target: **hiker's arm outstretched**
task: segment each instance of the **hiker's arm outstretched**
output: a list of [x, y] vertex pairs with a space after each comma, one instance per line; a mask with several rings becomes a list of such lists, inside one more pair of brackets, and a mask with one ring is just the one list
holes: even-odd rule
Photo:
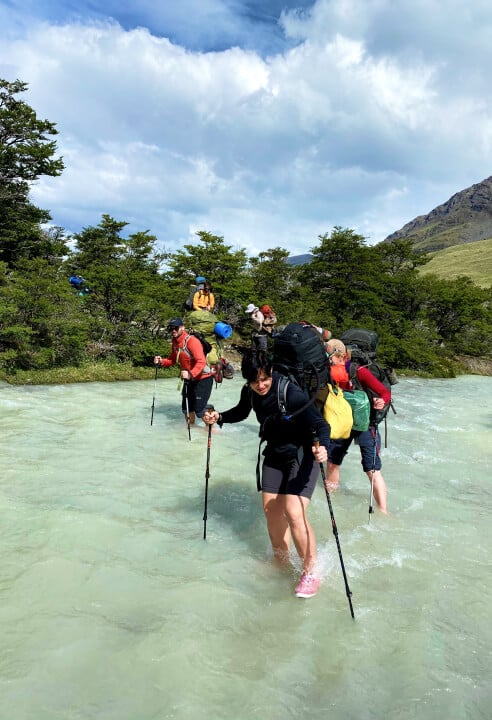
[[250, 391], [248, 387], [244, 386], [241, 392], [241, 396], [237, 405], [221, 413], [215, 410], [210, 412], [205, 413], [203, 418], [206, 424], [213, 424], [216, 422], [221, 428], [224, 423], [233, 423], [240, 422], [248, 417], [252, 409]]
[[154, 364], [163, 367], [170, 367], [175, 365], [177, 361], [177, 349], [173, 342], [172, 348], [172, 352], [168, 358], [163, 358], [159, 355], [154, 356]]

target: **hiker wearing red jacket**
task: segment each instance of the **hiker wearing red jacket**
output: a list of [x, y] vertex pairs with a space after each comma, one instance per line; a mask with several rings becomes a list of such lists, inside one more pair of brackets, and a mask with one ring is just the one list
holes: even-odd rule
[[202, 417], [212, 390], [213, 376], [207, 362], [200, 339], [186, 332], [183, 320], [179, 318], [174, 318], [167, 324], [172, 337], [171, 355], [167, 358], [163, 358], [159, 355], [154, 356], [154, 364], [163, 367], [169, 367], [179, 363], [181, 370], [181, 377], [185, 382], [182, 391], [182, 411], [192, 425], [195, 421], [195, 416]]

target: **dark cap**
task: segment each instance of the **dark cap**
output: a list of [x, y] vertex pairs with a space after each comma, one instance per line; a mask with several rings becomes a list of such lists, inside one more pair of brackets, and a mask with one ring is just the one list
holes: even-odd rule
[[175, 318], [171, 320], [170, 320], [168, 324], [168, 327], [177, 328], [184, 326], [184, 321], [180, 318]]

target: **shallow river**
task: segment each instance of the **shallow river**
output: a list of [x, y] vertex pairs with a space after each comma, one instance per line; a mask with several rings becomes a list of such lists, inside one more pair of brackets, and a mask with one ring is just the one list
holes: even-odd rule
[[[382, 467], [388, 486], [390, 516], [368, 515], [369, 483], [361, 471], [357, 447], [351, 450], [343, 466], [341, 489], [331, 497], [355, 613], [351, 619], [326, 499], [320, 483], [309, 511], [318, 539], [323, 584], [317, 596], [305, 601], [293, 596], [299, 565], [281, 573], [272, 566], [255, 475], [257, 428], [254, 418], [211, 435], [207, 538], [203, 540], [207, 432], [194, 428], [190, 443], [180, 412], [176, 380], [38, 387], [0, 386], [0, 497], [2, 536], [0, 546], [0, 718], [7, 720], [253, 720], [364, 720], [389, 718], [403, 720], [487, 720], [491, 717], [492, 471], [492, 378], [466, 376], [455, 380], [403, 380], [393, 389], [397, 414], [390, 417]], [[241, 382], [237, 377], [214, 390], [211, 399], [219, 411], [231, 406], [239, 395]], [[155, 391], [155, 415], [149, 425]]]

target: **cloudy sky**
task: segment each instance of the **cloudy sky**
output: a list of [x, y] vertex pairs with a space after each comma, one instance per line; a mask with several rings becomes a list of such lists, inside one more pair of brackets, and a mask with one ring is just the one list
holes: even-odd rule
[[67, 168], [59, 179], [42, 179], [33, 190], [33, 201], [52, 212], [53, 222], [71, 232], [100, 222], [102, 212], [129, 223], [129, 232], [148, 229], [171, 251], [203, 229], [223, 236], [229, 245], [246, 248], [251, 254], [282, 245], [293, 254], [304, 253], [336, 225], [354, 228], [373, 244], [466, 187], [492, 175], [492, 2], [486, 0], [142, 0], [0, 0], [0, 78], [25, 80], [30, 86], [23, 98], [42, 116], [58, 124], [58, 147]]

